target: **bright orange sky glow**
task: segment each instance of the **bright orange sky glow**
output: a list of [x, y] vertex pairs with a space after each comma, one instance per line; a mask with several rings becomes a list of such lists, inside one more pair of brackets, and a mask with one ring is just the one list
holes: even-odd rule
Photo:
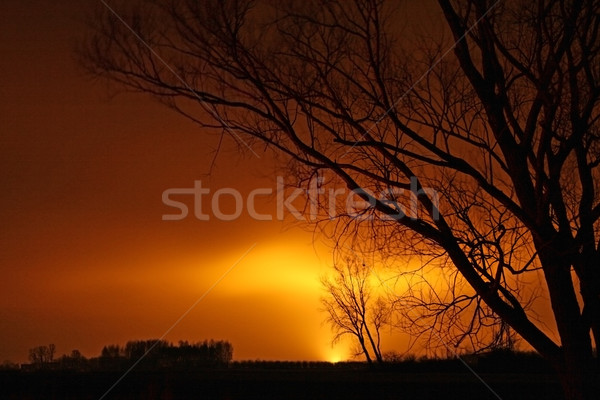
[[[332, 348], [330, 328], [322, 323], [325, 316], [319, 311], [321, 291], [319, 278], [332, 262], [326, 247], [314, 246], [312, 234], [281, 221], [255, 221], [246, 217], [233, 221], [161, 221], [161, 215], [174, 211], [161, 203], [161, 192], [170, 187], [192, 187], [196, 179], [211, 188], [232, 187], [244, 193], [255, 187], [275, 188], [272, 163], [267, 156], [241, 158], [237, 151], [223, 151], [209, 177], [210, 165], [217, 139], [205, 136], [198, 128], [144, 96], [120, 95], [111, 99], [103, 83], [89, 82], [74, 64], [72, 49], [83, 26], [83, 16], [95, 2], [1, 2], [0, 7], [0, 79], [1, 173], [0, 217], [3, 228], [0, 255], [0, 361], [26, 362], [29, 347], [55, 342], [58, 356], [77, 348], [87, 357], [97, 356], [104, 344], [124, 344], [127, 340], [159, 338], [250, 248], [254, 248], [172, 330], [164, 339], [197, 341], [212, 338], [232, 341], [235, 359], [325, 360], [337, 361], [349, 358], [347, 342]], [[273, 201], [263, 197], [257, 208], [272, 211]]]
[[[332, 334], [318, 300], [324, 294], [318, 279], [331, 268], [332, 259], [329, 248], [292, 220], [256, 221], [245, 214], [232, 221], [194, 219], [191, 196], [177, 198], [190, 207], [189, 217], [179, 221], [164, 221], [161, 216], [178, 211], [162, 203], [162, 192], [170, 188], [191, 188], [198, 179], [213, 192], [221, 188], [235, 188], [245, 197], [254, 188], [276, 188], [273, 159], [260, 152], [260, 158], [234, 150], [229, 139], [210, 169], [219, 138], [207, 135], [195, 125], [143, 95], [123, 94], [113, 97], [105, 82], [91, 82], [76, 65], [73, 49], [84, 28], [84, 15], [100, 3], [32, 0], [0, 2], [0, 175], [3, 188], [0, 194], [0, 361], [26, 362], [29, 348], [54, 342], [59, 356], [78, 348], [86, 357], [96, 357], [106, 344], [125, 344], [127, 340], [159, 338], [169, 330], [166, 341], [218, 339], [230, 340], [234, 347], [234, 359], [341, 361], [351, 357], [348, 341], [331, 347]], [[382, 350], [408, 351], [407, 339], [395, 333], [393, 341], [386, 331]], [[275, 196], [257, 198], [257, 211], [275, 216]], [[218, 285], [214, 285], [233, 266]]]

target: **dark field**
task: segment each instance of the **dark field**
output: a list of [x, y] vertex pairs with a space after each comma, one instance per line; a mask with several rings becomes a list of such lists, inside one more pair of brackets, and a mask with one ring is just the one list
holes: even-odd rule
[[[233, 363], [230, 367], [190, 371], [133, 371], [114, 388], [105, 399], [216, 399], [220, 400], [269, 399], [493, 399], [498, 399], [488, 388], [464, 367], [455, 363], [441, 367], [435, 365], [432, 372], [426, 372], [427, 366], [421, 365], [411, 368], [404, 365], [375, 369], [360, 365], [334, 365], [328, 364], [308, 366], [298, 363], [253, 363], [249, 365]], [[0, 391], [2, 399], [99, 399], [123, 374], [116, 371], [107, 372], [93, 371], [1, 371], [0, 376]], [[488, 372], [480, 372], [481, 377], [503, 400], [516, 399], [562, 399], [561, 388], [556, 378], [549, 372]]]

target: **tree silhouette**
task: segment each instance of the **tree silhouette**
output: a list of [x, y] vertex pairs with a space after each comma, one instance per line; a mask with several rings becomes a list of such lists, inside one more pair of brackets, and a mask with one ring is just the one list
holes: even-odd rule
[[80, 370], [84, 370], [89, 366], [88, 361], [81, 353], [79, 350], [75, 349], [71, 351], [70, 355], [64, 355], [58, 358], [58, 362], [61, 369]]
[[321, 281], [327, 293], [321, 301], [328, 316], [327, 321], [335, 332], [333, 343], [338, 342], [344, 335], [351, 335], [358, 341], [359, 349], [356, 355], [363, 354], [369, 364], [375, 358], [379, 363], [383, 362], [381, 347], [381, 328], [390, 321], [390, 309], [388, 303], [380, 296], [373, 298], [372, 285], [369, 281], [371, 277], [369, 269], [366, 265], [355, 260], [348, 260], [344, 266], [334, 265], [335, 275], [332, 277], [323, 277]]
[[102, 348], [100, 357], [105, 358], [117, 358], [122, 356], [123, 355], [121, 349], [119, 345], [107, 345]]
[[47, 345], [43, 345], [34, 347], [29, 350], [29, 359], [31, 363], [40, 366], [50, 363], [54, 361], [55, 347], [54, 343]]
[[[260, 143], [288, 157], [300, 184], [308, 184], [313, 176], [323, 177], [325, 185], [352, 189], [367, 205], [358, 212], [337, 212], [330, 233], [340, 241], [340, 250], [358, 243], [389, 256], [413, 252], [438, 269], [448, 285], [432, 327], [441, 331], [447, 310], [458, 316], [450, 319], [459, 334], [475, 337], [501, 319], [557, 368], [568, 399], [593, 398], [598, 368], [592, 345], [600, 340], [600, 261], [598, 175], [600, 152], [598, 123], [600, 3], [594, 0], [544, 0], [532, 1], [438, 0], [444, 25], [431, 16], [429, 33], [413, 29], [400, 3], [374, 0], [337, 1], [331, 0], [280, 3], [206, 0], [143, 4], [121, 3], [113, 9], [103, 7], [81, 52], [83, 64], [93, 73], [154, 96], [207, 130], [230, 134], [244, 146]], [[552, 310], [558, 339], [552, 338], [537, 322], [529, 306], [541, 281]]]
[[101, 367], [114, 369], [126, 367], [139, 361], [141, 369], [182, 368], [208, 367], [226, 365], [231, 362], [233, 355], [233, 347], [230, 342], [221, 340], [206, 340], [201, 342], [193, 343], [181, 340], [176, 346], [164, 340], [153, 339], [149, 340], [130, 340], [122, 347], [118, 345], [103, 346], [99, 359]]

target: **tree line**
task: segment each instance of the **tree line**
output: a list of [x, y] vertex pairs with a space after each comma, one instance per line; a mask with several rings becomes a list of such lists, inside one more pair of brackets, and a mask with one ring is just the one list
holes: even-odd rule
[[164, 340], [152, 339], [150, 340], [135, 340], [129, 341], [123, 346], [116, 344], [107, 345], [103, 347], [98, 357], [87, 358], [83, 356], [79, 350], [73, 350], [69, 355], [65, 354], [57, 358], [54, 357], [55, 351], [55, 344], [37, 346], [29, 350], [29, 364], [22, 365], [22, 369], [31, 370], [47, 369], [66, 370], [112, 370], [125, 368], [141, 360], [136, 368], [147, 369], [215, 367], [229, 364], [233, 357], [233, 347], [230, 342], [223, 340], [206, 340], [194, 343], [186, 341], [179, 341], [176, 345]]

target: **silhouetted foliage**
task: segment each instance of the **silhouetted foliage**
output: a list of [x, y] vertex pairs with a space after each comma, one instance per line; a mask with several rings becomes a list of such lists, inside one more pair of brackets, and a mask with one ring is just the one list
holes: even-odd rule
[[18, 370], [20, 366], [18, 366], [20, 365], [9, 360], [4, 360], [0, 365], [0, 370]]
[[41, 365], [52, 363], [54, 361], [55, 347], [54, 343], [47, 345], [43, 345], [35, 347], [29, 350], [29, 359], [32, 364]]
[[206, 340], [202, 342], [192, 343], [180, 341], [177, 346], [163, 340], [134, 340], [126, 343], [124, 347], [117, 345], [103, 346], [99, 361], [104, 368], [114, 368], [132, 363], [142, 359], [139, 367], [148, 369], [176, 367], [187, 368], [227, 365], [233, 358], [233, 346], [227, 341]]
[[389, 363], [412, 362], [416, 361], [416, 356], [412, 354], [401, 354], [393, 351], [389, 351], [382, 354], [383, 358], [385, 362]]
[[40, 346], [30, 349], [30, 364], [24, 364], [21, 368], [25, 370], [49, 370], [104, 371], [120, 371], [125, 370], [135, 363], [139, 362], [135, 369], [148, 370], [210, 368], [227, 366], [233, 359], [233, 347], [230, 342], [221, 340], [207, 340], [195, 343], [181, 341], [177, 346], [166, 341], [156, 340], [132, 340], [121, 346], [116, 344], [104, 346], [99, 357], [87, 358], [83, 356], [79, 350], [73, 350], [70, 354], [54, 359], [54, 346]]
[[117, 358], [122, 356], [121, 352], [121, 348], [117, 345], [107, 345], [109, 346], [104, 346], [101, 351], [101, 355], [100, 356], [104, 358]]
[[65, 370], [86, 370], [90, 368], [88, 361], [80, 352], [80, 351], [75, 349], [68, 355], [64, 355], [58, 358], [57, 362], [60, 369]]
[[[341, 362], [333, 364], [328, 362], [238, 361], [232, 363], [226, 368], [204, 368], [199, 371], [169, 368], [156, 371], [135, 369], [111, 393], [108, 398], [116, 400], [143, 399], [148, 400], [209, 398], [217, 400], [234, 399], [292, 399], [296, 400], [313, 399], [343, 400], [356, 399], [392, 399], [401, 398], [427, 400], [440, 399], [462, 400], [471, 398], [498, 400], [458, 359], [422, 359], [371, 365], [365, 362]], [[0, 397], [10, 399], [67, 399], [98, 400], [108, 388], [123, 375], [123, 370], [110, 371], [80, 370], [39, 370], [30, 371], [0, 371]], [[478, 354], [465, 360], [471, 367], [485, 374], [484, 379], [504, 399], [530, 399], [532, 393], [540, 399], [563, 400], [557, 378], [539, 355], [522, 353], [512, 354]]]

